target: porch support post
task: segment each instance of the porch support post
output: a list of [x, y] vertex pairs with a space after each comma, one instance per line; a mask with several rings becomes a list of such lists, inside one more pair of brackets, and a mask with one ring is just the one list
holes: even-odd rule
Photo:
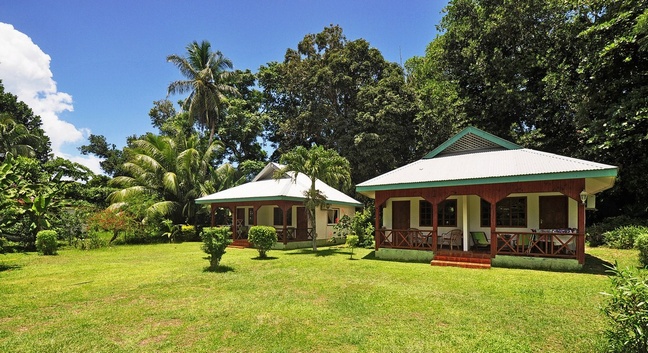
[[236, 205], [234, 205], [230, 208], [234, 210], [233, 211], [232, 220], [233, 220], [232, 229], [233, 232], [232, 237], [234, 239], [238, 239], [237, 226], [237, 209]]
[[215, 212], [216, 208], [217, 208], [215, 203], [211, 203], [210, 205], [211, 211], [211, 227], [215, 227]]
[[577, 257], [579, 264], [584, 264], [585, 258], [585, 238], [586, 208], [584, 204], [579, 201], [578, 204], [578, 233], [576, 246], [577, 248]]
[[433, 233], [432, 246], [435, 252], [437, 251], [438, 247], [438, 203], [435, 201], [436, 202], [432, 202], [432, 217]]
[[380, 216], [380, 210], [382, 206], [382, 204], [378, 202], [378, 199], [376, 199], [375, 204], [375, 228], [374, 237], [375, 251], [378, 251], [380, 242], [380, 225], [381, 221]]
[[258, 210], [260, 209], [261, 205], [257, 206], [254, 206], [253, 209], [253, 224], [254, 226], [258, 225]]
[[283, 222], [283, 244], [286, 245], [288, 241], [287, 240], [287, 209], [293, 206], [283, 204], [285, 205], [281, 205]]
[[463, 229], [463, 251], [468, 251], [468, 229], [469, 225], [468, 208], [468, 196], [463, 194], [462, 199]]
[[496, 224], [496, 202], [491, 200], [490, 205], [491, 205], [490, 210], [490, 221], [491, 235], [490, 239], [491, 245], [491, 258], [495, 258], [495, 257], [497, 253], [497, 247]]

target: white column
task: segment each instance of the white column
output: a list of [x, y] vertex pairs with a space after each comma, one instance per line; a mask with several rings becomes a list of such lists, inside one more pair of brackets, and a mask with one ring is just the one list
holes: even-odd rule
[[469, 232], [468, 227], [469, 227], [468, 206], [468, 196], [463, 194], [462, 198], [462, 202], [463, 236], [463, 248], [464, 252], [469, 250], [468, 239]]

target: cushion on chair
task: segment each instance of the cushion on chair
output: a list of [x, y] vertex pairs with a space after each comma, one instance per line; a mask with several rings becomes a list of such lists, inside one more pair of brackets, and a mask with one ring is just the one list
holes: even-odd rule
[[470, 232], [471, 236], [472, 236], [474, 245], [480, 247], [490, 246], [490, 244], [484, 232]]

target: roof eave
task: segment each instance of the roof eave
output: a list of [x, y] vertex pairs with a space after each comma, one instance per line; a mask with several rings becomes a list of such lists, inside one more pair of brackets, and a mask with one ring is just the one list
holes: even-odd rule
[[429, 188], [455, 186], [460, 186], [486, 184], [493, 184], [513, 182], [545, 181], [552, 180], [611, 177], [616, 177], [619, 169], [615, 168], [598, 170], [584, 171], [578, 171], [525, 175], [520, 175], [497, 177], [437, 181], [419, 182], [390, 184], [376, 185], [356, 186], [356, 192], [369, 196], [370, 192], [390, 190], [397, 190], [423, 188]]

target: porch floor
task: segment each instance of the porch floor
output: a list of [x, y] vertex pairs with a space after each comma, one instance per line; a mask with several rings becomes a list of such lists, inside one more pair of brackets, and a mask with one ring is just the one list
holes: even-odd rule
[[436, 252], [431, 264], [433, 266], [447, 266], [467, 268], [487, 269], [491, 268], [491, 261], [490, 254], [485, 252], [472, 251], [444, 250], [440, 250]]

